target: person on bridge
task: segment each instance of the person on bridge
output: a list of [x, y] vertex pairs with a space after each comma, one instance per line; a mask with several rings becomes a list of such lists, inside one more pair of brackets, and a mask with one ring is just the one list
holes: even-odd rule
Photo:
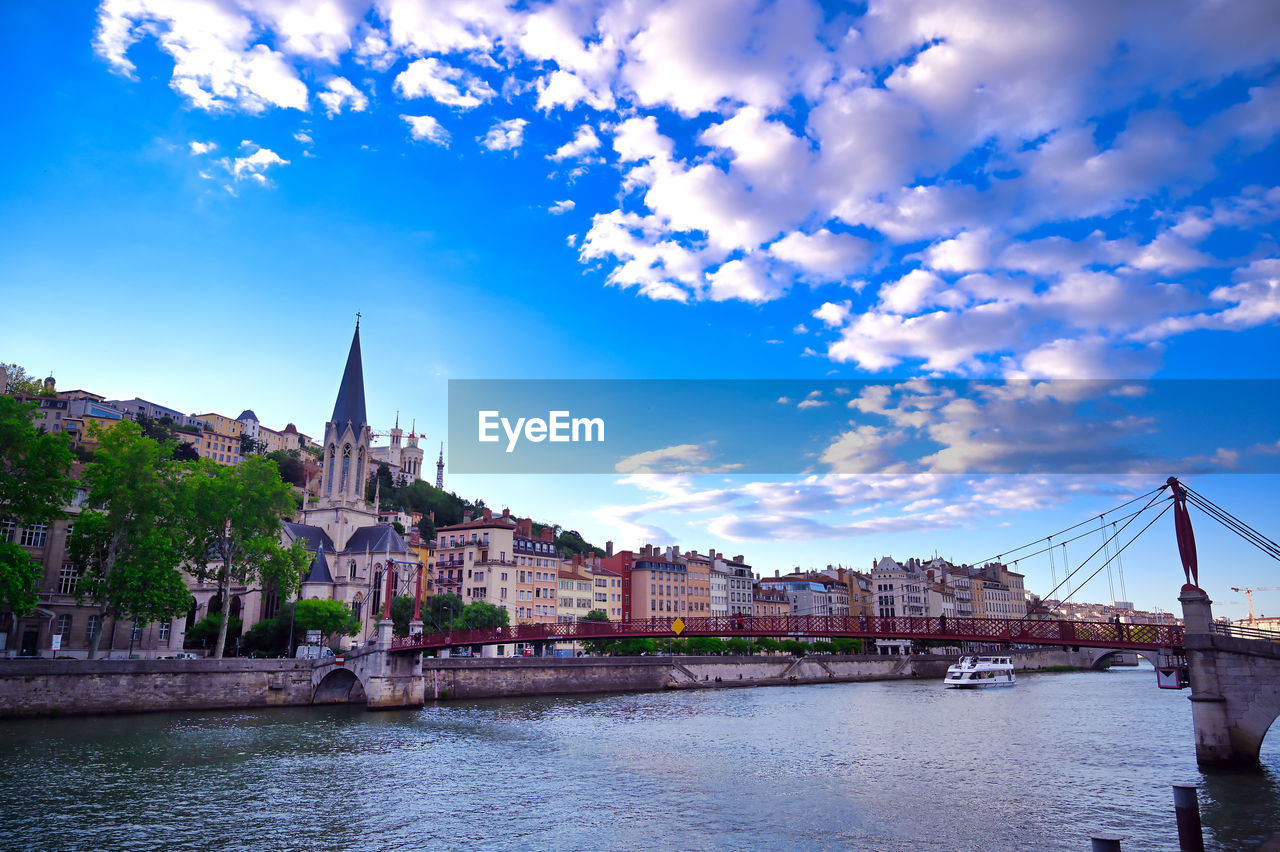
[[939, 616], [939, 629], [941, 633], [947, 633], [947, 622], [945, 612]]

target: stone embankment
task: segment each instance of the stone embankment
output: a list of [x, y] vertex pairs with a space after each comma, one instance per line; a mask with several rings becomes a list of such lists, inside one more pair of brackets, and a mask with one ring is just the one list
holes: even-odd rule
[[[366, 686], [349, 658], [346, 673], [311, 660], [0, 660], [0, 718], [287, 706], [365, 702]], [[793, 657], [783, 655], [738, 657], [518, 658], [424, 658], [422, 690], [410, 693], [439, 700], [672, 689], [721, 688], [921, 678], [941, 680], [954, 657], [919, 655], [901, 657], [868, 655]], [[1015, 653], [1014, 662], [1020, 671], [1090, 668], [1092, 656], [1063, 649]]]

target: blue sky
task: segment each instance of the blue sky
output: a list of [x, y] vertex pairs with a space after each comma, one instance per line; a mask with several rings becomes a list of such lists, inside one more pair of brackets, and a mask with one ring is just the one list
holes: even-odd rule
[[[1004, 3], [602, 2], [111, 0], [100, 5], [4, 4], [1, 62], [11, 131], [0, 138], [0, 273], [8, 317], [0, 358], [113, 397], [138, 395], [191, 412], [255, 410], [267, 423], [318, 433], [331, 407], [356, 310], [363, 312], [366, 379], [374, 427], [413, 420], [431, 443], [445, 438], [448, 379], [1027, 379], [1276, 378], [1280, 253], [1277, 248], [1280, 10], [1272, 3]], [[938, 476], [930, 471], [850, 478], [818, 473], [735, 479], [684, 473], [545, 477], [457, 476], [451, 488], [632, 546], [646, 538], [745, 553], [763, 570], [933, 553], [971, 561], [1110, 507], [1163, 477]], [[1195, 487], [1264, 528], [1277, 507], [1274, 477], [1256, 474], [1259, 423], [1215, 441], [1222, 475], [1197, 474]], [[1277, 585], [1273, 565], [1204, 532], [1205, 585], [1218, 600], [1235, 600], [1227, 585]], [[1168, 530], [1143, 553], [1129, 596], [1172, 608], [1179, 579]], [[830, 438], [865, 453], [894, 440], [893, 425], [862, 433], [851, 425]], [[982, 437], [973, 429], [941, 433], [961, 455]], [[654, 416], [680, 417], [655, 399]]]

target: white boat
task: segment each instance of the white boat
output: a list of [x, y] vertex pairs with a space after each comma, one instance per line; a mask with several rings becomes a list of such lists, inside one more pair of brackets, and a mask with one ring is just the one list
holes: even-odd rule
[[969, 656], [960, 658], [958, 663], [948, 668], [944, 684], [947, 688], [982, 688], [1015, 685], [1016, 677], [1010, 657], [992, 656]]

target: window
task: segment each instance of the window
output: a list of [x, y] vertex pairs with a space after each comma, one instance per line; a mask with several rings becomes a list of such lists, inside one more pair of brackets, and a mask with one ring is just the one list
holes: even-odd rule
[[61, 566], [59, 573], [58, 584], [58, 593], [62, 595], [71, 595], [75, 593], [78, 579], [78, 571], [70, 562], [64, 562]]
[[100, 623], [101, 619], [100, 615], [94, 614], [90, 615], [86, 627], [86, 639], [88, 643], [92, 644], [100, 631]]
[[159, 623], [157, 633], [157, 640], [162, 643], [166, 643], [170, 640], [171, 622], [166, 620]]
[[23, 528], [21, 536], [20, 544], [24, 546], [36, 548], [44, 547], [47, 539], [48, 529], [48, 524], [33, 524]]
[[72, 622], [72, 616], [68, 614], [63, 614], [58, 616], [55, 633], [60, 636], [66, 641], [70, 635]]

